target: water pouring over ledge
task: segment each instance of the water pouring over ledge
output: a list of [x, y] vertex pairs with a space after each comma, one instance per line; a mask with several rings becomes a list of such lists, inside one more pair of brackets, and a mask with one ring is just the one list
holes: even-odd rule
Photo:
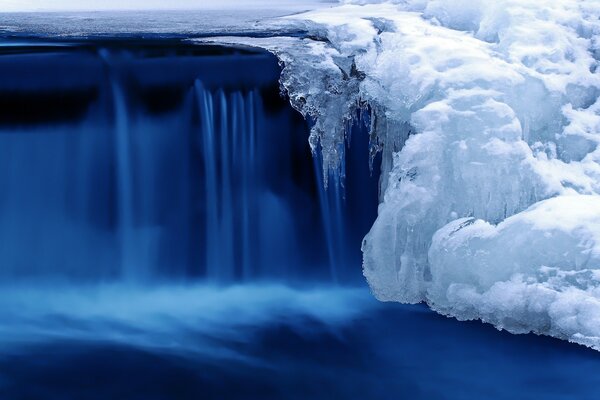
[[348, 168], [358, 175], [355, 181], [323, 188], [318, 155], [313, 162], [307, 142], [307, 125], [280, 95], [277, 81], [280, 70], [274, 55], [246, 48], [186, 45], [178, 41], [106, 41], [40, 42], [5, 47], [0, 62], [0, 73], [13, 79], [0, 81], [0, 155], [2, 192], [0, 210], [4, 223], [0, 226], [2, 279], [48, 278], [140, 282], [167, 279], [229, 283], [254, 280], [356, 282], [360, 280], [360, 241], [374, 219], [377, 200], [377, 177], [368, 175], [367, 135], [357, 125], [353, 145], [348, 151]]

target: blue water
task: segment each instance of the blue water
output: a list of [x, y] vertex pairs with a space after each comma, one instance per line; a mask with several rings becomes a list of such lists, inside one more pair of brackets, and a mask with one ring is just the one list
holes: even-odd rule
[[[358, 281], [360, 277], [360, 242], [374, 218], [377, 201], [377, 175], [348, 182], [347, 193], [338, 184], [325, 191], [307, 144], [308, 126], [279, 93], [279, 65], [271, 54], [244, 49], [187, 45], [178, 41], [108, 40], [81, 42], [34, 42], [4, 47], [0, 59], [0, 183], [4, 190], [0, 198], [0, 243], [1, 276], [17, 279], [37, 277], [66, 279], [147, 281], [202, 278], [223, 283], [261, 279], [305, 282], [309, 279]], [[357, 131], [358, 143], [349, 154], [358, 154], [357, 170], [366, 170], [365, 133]], [[342, 254], [351, 254], [351, 259], [343, 260]], [[345, 219], [353, 226], [342, 226]]]
[[476, 322], [462, 323], [434, 314], [424, 307], [377, 303], [371, 296], [361, 275], [360, 242], [376, 217], [378, 170], [369, 171], [368, 138], [363, 124], [355, 124], [345, 156], [346, 179], [331, 178], [327, 190], [322, 183], [320, 158], [311, 154], [307, 139], [309, 126], [281, 95], [278, 83], [280, 68], [274, 55], [246, 48], [190, 45], [175, 39], [30, 40], [8, 40], [0, 50], [0, 399], [197, 399], [202, 398], [289, 399], [515, 399], [597, 398], [600, 358], [597, 352], [556, 340], [529, 335], [513, 336]]
[[[514, 336], [479, 323], [466, 323], [448, 319], [430, 312], [425, 307], [377, 304], [365, 290], [362, 295], [331, 291], [329, 295], [319, 296], [305, 305], [319, 308], [319, 300], [338, 301], [339, 310], [318, 316], [304, 308], [274, 306], [264, 312], [248, 297], [254, 310], [250, 315], [238, 310], [200, 323], [196, 320], [180, 320], [178, 315], [148, 324], [142, 318], [133, 326], [116, 321], [99, 320], [95, 326], [89, 326], [90, 318], [75, 319], [59, 318], [45, 322], [46, 332], [54, 325], [59, 330], [69, 328], [72, 335], [11, 343], [0, 355], [0, 396], [10, 399], [100, 399], [113, 398], [136, 399], [304, 399], [515, 399], [596, 399], [599, 380], [600, 361], [595, 351], [554, 339], [525, 335]], [[161, 324], [168, 324], [166, 336], [161, 336]], [[87, 330], [90, 335], [74, 336]]]

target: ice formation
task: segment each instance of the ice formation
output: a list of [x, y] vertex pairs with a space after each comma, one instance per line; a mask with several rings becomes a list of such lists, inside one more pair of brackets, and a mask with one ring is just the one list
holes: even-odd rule
[[357, 109], [370, 111], [371, 152], [383, 151], [380, 206], [377, 220], [363, 242], [364, 274], [378, 300], [412, 303], [424, 301], [439, 312], [462, 319], [480, 319], [510, 331], [547, 334], [600, 349], [600, 134], [600, 75], [597, 70], [600, 53], [600, 3], [593, 1], [478, 0], [406, 0], [392, 2], [356, 1], [291, 17], [313, 35], [307, 38], [247, 39], [243, 42], [266, 47], [277, 53], [285, 66], [281, 82], [295, 107], [316, 122], [310, 139], [314, 149], [322, 151], [326, 170], [343, 173], [343, 145], [347, 124], [355, 118]]

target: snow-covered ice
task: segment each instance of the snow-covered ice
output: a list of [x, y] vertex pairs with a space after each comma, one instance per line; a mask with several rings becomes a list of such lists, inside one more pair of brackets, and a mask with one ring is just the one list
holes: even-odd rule
[[381, 202], [377, 219], [364, 241], [364, 273], [376, 297], [383, 301], [426, 302], [437, 311], [462, 319], [479, 319], [516, 333], [531, 332], [551, 335], [600, 349], [600, 99], [600, 75], [597, 70], [600, 53], [600, 3], [593, 1], [491, 1], [407, 0], [394, 2], [348, 1], [343, 5], [289, 17], [313, 33], [313, 38], [236, 39], [232, 41], [265, 47], [278, 54], [285, 66], [281, 82], [296, 109], [316, 122], [310, 139], [314, 149], [323, 152], [326, 170], [343, 174], [343, 146], [347, 124], [356, 118], [356, 110], [370, 109], [371, 152], [382, 151]]

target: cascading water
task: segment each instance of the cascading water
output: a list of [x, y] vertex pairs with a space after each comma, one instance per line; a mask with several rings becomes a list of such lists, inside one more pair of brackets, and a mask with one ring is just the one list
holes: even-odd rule
[[[324, 189], [320, 156], [312, 157], [307, 143], [308, 127], [279, 94], [277, 81], [280, 71], [275, 58], [267, 53], [235, 48], [186, 45], [176, 42], [119, 42], [37, 43], [10, 47], [0, 58], [0, 73], [14, 77], [1, 83], [0, 94], [12, 106], [0, 111], [0, 210], [0, 249], [1, 275], [17, 279], [48, 277], [63, 279], [154, 281], [166, 278], [185, 280], [194, 277], [220, 283], [259, 280], [304, 281], [314, 279], [330, 282], [360, 280], [360, 241], [373, 219], [377, 202], [376, 176], [347, 184], [336, 178]], [[348, 154], [359, 153], [356, 170], [367, 170], [366, 134], [359, 132]], [[15, 99], [30, 111], [16, 114]], [[25, 64], [25, 58], [39, 61]]]

